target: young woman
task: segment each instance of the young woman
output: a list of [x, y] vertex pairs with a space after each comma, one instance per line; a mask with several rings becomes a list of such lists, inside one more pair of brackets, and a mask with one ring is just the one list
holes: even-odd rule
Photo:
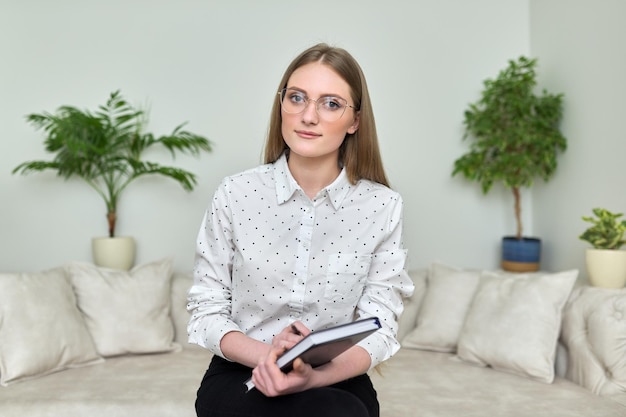
[[[413, 292], [413, 285], [405, 270], [406, 252], [402, 245], [402, 198], [388, 187], [379, 151], [374, 117], [365, 79], [357, 61], [344, 49], [318, 44], [304, 51], [289, 65], [280, 83], [272, 112], [263, 165], [224, 179], [218, 188], [202, 222], [198, 236], [194, 284], [189, 293], [188, 308], [192, 314], [188, 328], [190, 342], [209, 348], [215, 355], [197, 393], [196, 408], [198, 416], [311, 416], [378, 417], [378, 400], [366, 372], [393, 355], [400, 347], [396, 339], [397, 319], [403, 308], [402, 299]], [[380, 317], [382, 328], [325, 365], [314, 368], [298, 359], [292, 371], [283, 374], [275, 363], [280, 355], [312, 331], [372, 316]], [[247, 393], [244, 383], [251, 375], [256, 388]]]

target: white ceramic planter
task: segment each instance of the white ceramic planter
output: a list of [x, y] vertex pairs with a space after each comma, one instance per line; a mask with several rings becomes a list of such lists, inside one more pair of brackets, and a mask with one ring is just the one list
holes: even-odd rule
[[128, 270], [133, 266], [135, 259], [135, 253], [136, 249], [135, 240], [131, 237], [101, 237], [92, 239], [92, 255], [95, 264], [99, 266], [113, 269]]
[[586, 249], [586, 264], [590, 282], [594, 286], [608, 288], [623, 288], [626, 283], [626, 251], [620, 250], [596, 249]]

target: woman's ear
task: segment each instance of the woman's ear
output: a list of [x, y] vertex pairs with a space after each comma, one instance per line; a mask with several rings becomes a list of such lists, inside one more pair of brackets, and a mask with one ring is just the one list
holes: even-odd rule
[[356, 113], [354, 119], [353, 124], [348, 128], [347, 133], [350, 134], [354, 134], [358, 129], [360, 118], [360, 113]]

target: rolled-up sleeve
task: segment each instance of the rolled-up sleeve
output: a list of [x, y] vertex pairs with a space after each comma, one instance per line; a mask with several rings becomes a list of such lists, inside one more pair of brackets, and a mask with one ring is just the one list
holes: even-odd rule
[[402, 198], [398, 197], [388, 219], [388, 233], [373, 255], [366, 284], [361, 298], [357, 306], [357, 317], [364, 317], [376, 316], [380, 319], [382, 328], [358, 344], [370, 353], [372, 367], [390, 358], [400, 349], [400, 344], [397, 339], [398, 319], [404, 308], [403, 299], [411, 296], [414, 290], [414, 285], [405, 269], [407, 251], [403, 248], [402, 235], [403, 220], [402, 222], [403, 210]]
[[206, 211], [197, 236], [194, 275], [194, 283], [188, 293], [188, 301], [187, 308], [191, 315], [188, 327], [189, 342], [205, 347], [214, 353], [223, 357], [220, 347], [220, 341], [225, 334], [234, 331], [240, 331], [238, 325], [232, 320], [231, 311], [231, 295], [232, 281], [231, 277], [234, 251], [232, 239], [232, 221], [228, 201], [228, 186], [226, 182], [222, 182], [215, 193], [210, 208]]

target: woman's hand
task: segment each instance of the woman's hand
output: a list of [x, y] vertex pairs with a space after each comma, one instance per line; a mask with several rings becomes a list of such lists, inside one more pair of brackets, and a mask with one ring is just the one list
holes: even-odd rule
[[312, 332], [307, 328], [304, 324], [299, 321], [296, 321], [289, 326], [285, 328], [277, 335], [273, 338], [272, 343], [272, 347], [278, 349], [282, 349], [286, 350], [292, 347], [309, 334]]
[[303, 338], [311, 332], [305, 325], [298, 321], [284, 329], [272, 339], [272, 346], [269, 353], [266, 358], [260, 361], [258, 365], [254, 368], [252, 375], [253, 381], [257, 389], [267, 396], [277, 396], [302, 391], [306, 389], [310, 386], [310, 381], [314, 371], [311, 366], [307, 364], [299, 358], [294, 361], [293, 368], [289, 373], [283, 373], [276, 364], [277, 359], [287, 350], [291, 348]]

